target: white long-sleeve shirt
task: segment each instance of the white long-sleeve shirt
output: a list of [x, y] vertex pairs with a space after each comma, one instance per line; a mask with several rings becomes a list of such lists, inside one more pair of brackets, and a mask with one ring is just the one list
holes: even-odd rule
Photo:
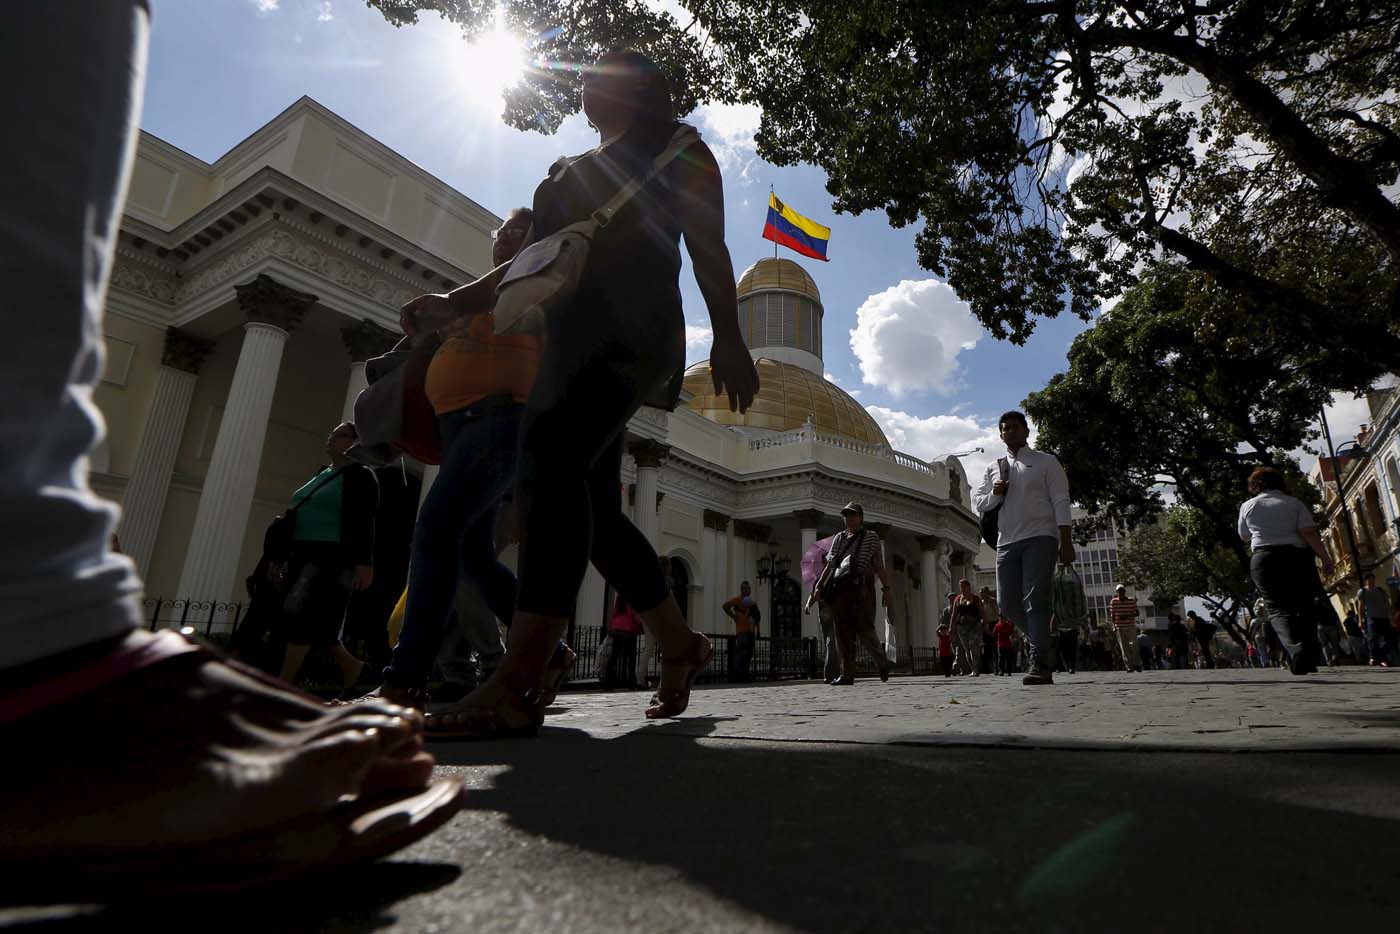
[[998, 519], [998, 547], [1037, 537], [1059, 537], [1059, 526], [1071, 525], [1071, 508], [1067, 478], [1062, 466], [1054, 456], [1024, 446], [1014, 455], [1006, 454], [1009, 472], [1007, 493], [1003, 496], [992, 494], [993, 486], [1000, 478], [998, 462], [990, 465], [974, 497], [974, 505], [980, 515], [999, 505], [1002, 507]]

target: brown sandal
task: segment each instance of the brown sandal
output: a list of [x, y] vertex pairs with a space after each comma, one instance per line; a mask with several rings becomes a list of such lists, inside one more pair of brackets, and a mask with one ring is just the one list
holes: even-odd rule
[[544, 683], [541, 688], [540, 708], [547, 708], [552, 706], [562, 686], [577, 663], [578, 656], [571, 648], [561, 643], [546, 671]]
[[663, 659], [662, 668], [686, 668], [683, 688], [658, 688], [645, 712], [646, 719], [660, 719], [677, 717], [687, 709], [690, 695], [696, 675], [707, 666], [713, 655], [713, 646], [703, 634], [693, 633], [690, 648], [681, 656], [674, 659]]

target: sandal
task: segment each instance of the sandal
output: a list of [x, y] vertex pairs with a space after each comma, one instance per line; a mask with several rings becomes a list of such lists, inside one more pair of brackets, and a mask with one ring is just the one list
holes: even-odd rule
[[690, 695], [696, 675], [707, 666], [713, 655], [713, 646], [703, 634], [692, 633], [690, 649], [677, 659], [662, 658], [663, 675], [666, 669], [686, 668], [683, 688], [671, 688], [659, 687], [645, 712], [646, 719], [661, 719], [677, 717], [687, 709]]
[[413, 689], [391, 687], [387, 685], [382, 685], [367, 693], [350, 699], [341, 698], [328, 702], [329, 707], [344, 707], [379, 702], [392, 704], [402, 707], [415, 709], [422, 713], [426, 712], [431, 699], [426, 688]]
[[468, 706], [427, 714], [423, 736], [426, 741], [469, 740], [535, 737], [544, 721], [544, 709], [539, 688], [522, 692], [512, 691], [509, 700], [502, 706]]
[[578, 655], [562, 641], [557, 648], [546, 671], [544, 682], [541, 687], [539, 704], [542, 709], [552, 707], [562, 686], [577, 663]]

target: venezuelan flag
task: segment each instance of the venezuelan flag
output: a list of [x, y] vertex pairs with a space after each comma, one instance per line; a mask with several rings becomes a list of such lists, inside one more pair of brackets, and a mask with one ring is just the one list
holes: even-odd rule
[[762, 237], [789, 248], [805, 256], [827, 262], [826, 252], [831, 230], [799, 214], [786, 205], [771, 192], [769, 207]]

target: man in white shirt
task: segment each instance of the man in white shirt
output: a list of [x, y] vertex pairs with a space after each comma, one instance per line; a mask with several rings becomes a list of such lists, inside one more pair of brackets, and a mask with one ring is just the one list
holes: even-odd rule
[[1067, 478], [1056, 457], [1027, 447], [1029, 428], [1022, 412], [1012, 411], [1000, 416], [999, 433], [1007, 448], [1007, 479], [1001, 480], [1000, 462], [989, 466], [973, 501], [979, 515], [999, 507], [997, 554], [998, 601], [1003, 612], [1028, 638], [1031, 669], [1022, 682], [1028, 685], [1053, 684], [1049, 648], [1052, 582], [1056, 561], [1068, 565], [1076, 559], [1071, 534], [1071, 510]]

